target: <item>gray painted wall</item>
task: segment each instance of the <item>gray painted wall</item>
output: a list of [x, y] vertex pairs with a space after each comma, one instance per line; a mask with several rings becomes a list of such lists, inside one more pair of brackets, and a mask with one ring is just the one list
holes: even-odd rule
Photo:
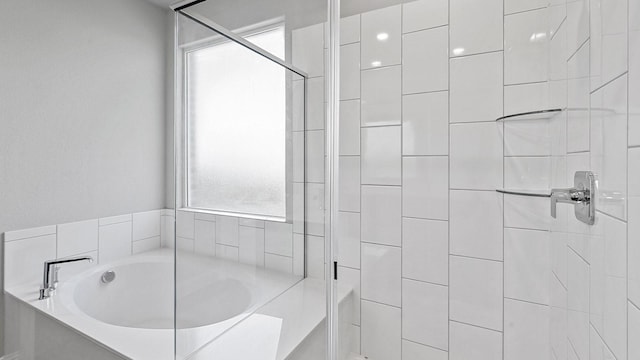
[[[160, 208], [165, 205], [166, 181], [165, 157], [166, 115], [167, 94], [165, 81], [167, 70], [167, 11], [140, 0], [1, 0], [0, 5], [0, 139], [0, 233], [18, 229]], [[0, 326], [0, 356], [2, 351], [2, 326]], [[2, 252], [0, 247], [0, 270], [2, 266]], [[0, 310], [5, 308], [0, 299]]]

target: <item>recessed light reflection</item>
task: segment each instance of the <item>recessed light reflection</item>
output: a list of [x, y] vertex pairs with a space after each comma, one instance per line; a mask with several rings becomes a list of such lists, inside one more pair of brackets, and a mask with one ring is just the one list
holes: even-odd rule
[[389, 35], [390, 34], [382, 32], [384, 33], [378, 33], [377, 35], [377, 39], [380, 41], [386, 41], [389, 37]]
[[465, 49], [460, 47], [458, 48], [454, 48], [452, 51], [454, 55], [462, 55], [465, 51]]
[[547, 35], [546, 33], [542, 32], [540, 33], [534, 33], [530, 36], [530, 40], [531, 42], [544, 41]]
[[378, 67], [382, 65], [381, 61], [373, 61], [371, 64], [372, 67]]

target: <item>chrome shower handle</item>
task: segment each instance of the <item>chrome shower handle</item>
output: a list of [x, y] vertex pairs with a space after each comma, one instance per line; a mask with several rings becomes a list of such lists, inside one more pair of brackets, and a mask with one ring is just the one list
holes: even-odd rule
[[588, 190], [573, 188], [566, 188], [564, 189], [552, 189], [550, 198], [551, 200], [551, 214], [553, 218], [556, 218], [557, 212], [556, 208], [558, 203], [579, 204], [583, 202], [590, 202], [590, 195]]
[[557, 215], [557, 203], [566, 203], [573, 204], [576, 218], [585, 223], [591, 225], [595, 224], [595, 206], [592, 197], [595, 192], [596, 184], [595, 177], [593, 173], [589, 171], [577, 171], [574, 176], [574, 187], [563, 189], [552, 189], [550, 197], [551, 203], [551, 214], [555, 219]]

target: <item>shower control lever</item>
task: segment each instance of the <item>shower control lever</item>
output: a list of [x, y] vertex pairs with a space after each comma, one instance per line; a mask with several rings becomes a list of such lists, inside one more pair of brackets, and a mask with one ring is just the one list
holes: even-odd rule
[[77, 257], [72, 257], [68, 258], [45, 261], [44, 265], [43, 284], [40, 290], [40, 294], [39, 299], [42, 300], [50, 297], [50, 293], [56, 288], [58, 280], [58, 268], [60, 264], [82, 261], [87, 261], [92, 262], [93, 258], [89, 256], [79, 256]]
[[577, 171], [574, 176], [574, 187], [563, 189], [552, 189], [550, 197], [551, 203], [551, 213], [552, 217], [556, 218], [557, 212], [556, 208], [558, 203], [568, 203], [574, 205], [575, 215], [577, 219], [589, 225], [593, 225], [595, 221], [595, 206], [592, 197], [595, 191], [595, 177], [591, 171]]

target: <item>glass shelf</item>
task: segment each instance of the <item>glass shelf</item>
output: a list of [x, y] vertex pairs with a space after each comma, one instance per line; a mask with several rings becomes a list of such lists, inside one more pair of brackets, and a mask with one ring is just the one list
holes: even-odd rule
[[553, 109], [539, 110], [520, 113], [503, 116], [496, 119], [496, 121], [527, 120], [532, 120], [537, 119], [541, 120], [548, 119], [560, 112], [564, 110], [558, 108], [557, 109]]
[[500, 189], [496, 189], [496, 192], [509, 195], [525, 196], [532, 197], [538, 197], [547, 198], [551, 197], [550, 192], [551, 191], [545, 192], [544, 191], [544, 190], [533, 191], [523, 190]]

